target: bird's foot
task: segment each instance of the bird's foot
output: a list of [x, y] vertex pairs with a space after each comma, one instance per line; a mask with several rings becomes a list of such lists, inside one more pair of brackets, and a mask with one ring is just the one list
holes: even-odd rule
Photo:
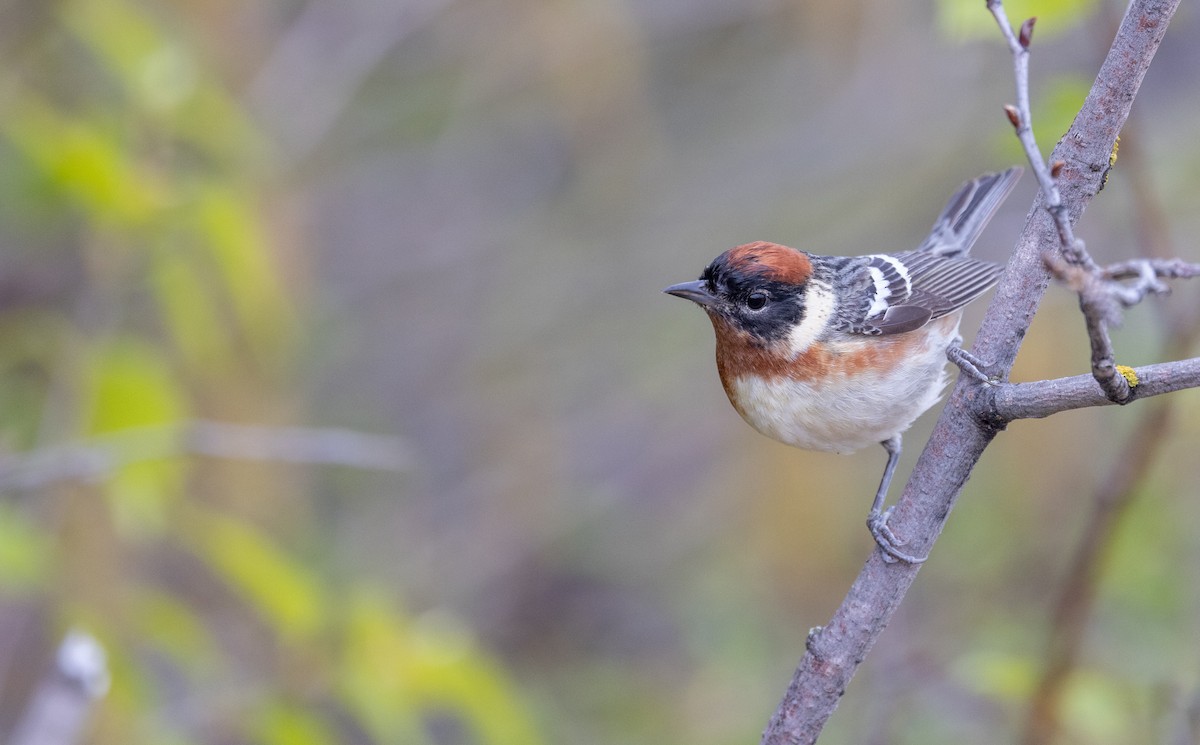
[[894, 508], [890, 507], [885, 511], [872, 510], [867, 519], [867, 526], [872, 535], [882, 552], [884, 561], [888, 563], [902, 562], [910, 564], [919, 564], [925, 562], [929, 556], [919, 557], [901, 551], [899, 547], [904, 545], [906, 541], [899, 539], [887, 524]]
[[985, 385], [997, 383], [997, 379], [988, 375], [985, 371], [990, 365], [961, 347], [953, 344], [946, 349], [947, 358], [957, 366], [967, 376]]

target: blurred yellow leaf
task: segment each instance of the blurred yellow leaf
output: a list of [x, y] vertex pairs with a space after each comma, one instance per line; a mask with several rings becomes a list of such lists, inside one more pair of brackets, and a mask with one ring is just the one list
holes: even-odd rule
[[280, 272], [273, 263], [268, 243], [253, 207], [254, 197], [229, 187], [210, 184], [196, 195], [197, 203], [194, 213], [198, 235], [211, 253], [231, 302], [238, 324], [244, 331], [253, 349], [261, 351], [282, 351], [280, 346], [289, 340], [292, 332], [286, 296], [280, 283]]
[[966, 655], [959, 659], [954, 666], [956, 677], [964, 684], [983, 695], [1006, 701], [1024, 701], [1033, 691], [1040, 669], [1038, 660], [1032, 657], [993, 650], [981, 650]]
[[380, 594], [358, 589], [343, 609], [346, 614], [340, 677], [342, 695], [348, 705], [376, 741], [420, 743], [427, 740], [421, 728], [417, 701], [408, 683], [409, 642], [405, 621]]
[[[1016, 31], [1027, 18], [1037, 16], [1037, 21], [1034, 34], [1034, 43], [1049, 36], [1062, 33], [1086, 21], [1089, 14], [1099, 7], [1098, 0], [1006, 0], [1004, 6], [1009, 20]], [[937, 0], [937, 25], [945, 36], [956, 41], [965, 41], [973, 39], [993, 39], [1003, 44], [1003, 39], [993, 17], [982, 0]]]
[[191, 368], [211, 373], [227, 371], [234, 357], [230, 339], [226, 333], [214, 293], [201, 279], [205, 273], [199, 270], [196, 257], [189, 252], [162, 245], [154, 254], [149, 270], [149, 279], [171, 337]]
[[147, 589], [142, 591], [136, 602], [136, 611], [133, 615], [137, 622], [139, 635], [170, 655], [185, 666], [195, 669], [212, 663], [217, 657], [217, 650], [212, 638], [197, 613], [178, 598], [165, 593]]
[[261, 709], [253, 726], [254, 741], [263, 745], [333, 745], [341, 741], [319, 716], [298, 707], [281, 702], [271, 702]]
[[1144, 722], [1139, 715], [1146, 711], [1144, 702], [1140, 705], [1131, 698], [1132, 687], [1125, 682], [1091, 671], [1077, 670], [1071, 677], [1062, 700], [1061, 709], [1062, 722], [1066, 730], [1074, 734], [1074, 741], [1093, 743], [1125, 743], [1138, 741], [1137, 732]]
[[51, 561], [52, 551], [49, 539], [44, 531], [28, 520], [11, 505], [0, 505], [0, 586], [7, 590], [24, 590], [39, 584], [44, 578]]
[[[162, 353], [150, 344], [125, 336], [99, 346], [94, 353], [90, 370], [88, 414], [85, 421], [85, 431], [92, 435], [110, 433], [152, 425], [166, 425], [186, 419], [189, 414], [187, 396]], [[133, 531], [158, 531], [163, 526], [166, 505], [181, 492], [185, 476], [184, 463], [175, 459], [140, 460], [121, 467], [109, 482], [107, 488], [118, 524]]]
[[105, 131], [98, 125], [81, 118], [69, 119], [57, 113], [30, 94], [10, 106], [5, 117], [0, 118], [4, 133], [14, 146], [45, 173], [52, 184], [81, 205], [93, 219], [101, 223], [130, 227], [144, 224], [168, 198], [159, 180], [147, 171], [138, 169], [114, 134]]
[[189, 539], [195, 548], [208, 562], [260, 615], [286, 642], [309, 638], [320, 629], [324, 621], [325, 600], [319, 584], [308, 568], [286, 554], [265, 535], [247, 523], [213, 513], [194, 512], [189, 525]]
[[68, 28], [91, 49], [138, 105], [147, 112], [169, 116], [169, 129], [175, 134], [218, 156], [253, 153], [258, 139], [237, 105], [219, 86], [214, 77], [204, 75], [198, 60], [177, 34], [172, 34], [141, 8], [123, 0], [75, 0], [64, 7], [63, 16]]
[[542, 741], [530, 714], [519, 697], [516, 682], [507, 679], [499, 665], [476, 645], [467, 628], [452, 616], [441, 612], [428, 613], [416, 619], [407, 619], [376, 593], [359, 592], [349, 601], [341, 688], [351, 708], [366, 722], [376, 738], [385, 741], [412, 740], [421, 713], [453, 716], [476, 734], [479, 742], [494, 745], [535, 745]]
[[93, 52], [125, 81], [137, 81], [142, 75], [147, 61], [160, 52], [166, 42], [163, 36], [138, 8], [122, 0], [74, 0], [63, 5], [62, 15], [65, 25], [91, 46]]
[[97, 347], [93, 359], [91, 389], [91, 406], [86, 429], [91, 434], [106, 433], [133, 427], [173, 423], [186, 418], [188, 410], [185, 395], [164, 355], [148, 343], [129, 337], [122, 337]]

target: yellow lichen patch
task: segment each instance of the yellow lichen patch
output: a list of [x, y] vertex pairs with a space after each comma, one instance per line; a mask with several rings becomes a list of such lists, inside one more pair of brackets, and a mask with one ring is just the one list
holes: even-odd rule
[[1135, 371], [1132, 367], [1117, 364], [1116, 369], [1126, 380], [1131, 388], [1135, 388], [1139, 383], [1139, 379]]
[[1118, 156], [1120, 137], [1118, 135], [1114, 142], [1110, 155], [1108, 166], [1103, 175], [1102, 181], [1099, 189], [1103, 190], [1107, 183], [1111, 169], [1115, 166]]

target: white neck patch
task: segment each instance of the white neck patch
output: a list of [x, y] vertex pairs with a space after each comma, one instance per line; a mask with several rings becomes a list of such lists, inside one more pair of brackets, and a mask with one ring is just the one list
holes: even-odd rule
[[805, 352], [819, 337], [826, 329], [834, 313], [836, 306], [836, 299], [831, 286], [823, 282], [809, 280], [805, 294], [805, 314], [801, 322], [792, 329], [788, 339], [790, 352], [795, 357]]

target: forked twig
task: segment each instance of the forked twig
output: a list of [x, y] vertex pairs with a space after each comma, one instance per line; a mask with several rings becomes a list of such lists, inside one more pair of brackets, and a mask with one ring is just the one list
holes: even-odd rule
[[[1059, 237], [1060, 253], [1044, 250], [1043, 259], [1053, 276], [1078, 294], [1090, 341], [1092, 374], [1110, 402], [1124, 404], [1132, 400], [1132, 388], [1137, 383], [1118, 366], [1109, 329], [1121, 323], [1121, 309], [1138, 303], [1149, 294], [1165, 294], [1169, 289], [1160, 279], [1164, 277], [1180, 278], [1200, 276], [1200, 266], [1176, 260], [1168, 263], [1137, 260], [1123, 262], [1117, 270], [1100, 268], [1090, 256], [1083, 241], [1074, 235], [1070, 219], [1057, 185], [1058, 178], [1066, 167], [1066, 161], [1057, 160], [1048, 167], [1038, 147], [1033, 133], [1029, 91], [1029, 50], [1036, 18], [1028, 18], [1015, 34], [1001, 0], [987, 0], [987, 6], [1012, 52], [1017, 104], [1005, 106], [1005, 111], [1023, 148], [1044, 196], [1045, 208], [1053, 218]], [[1115, 145], [1107, 167], [1116, 163]], [[1128, 285], [1117, 280], [1127, 278], [1135, 280]]]

